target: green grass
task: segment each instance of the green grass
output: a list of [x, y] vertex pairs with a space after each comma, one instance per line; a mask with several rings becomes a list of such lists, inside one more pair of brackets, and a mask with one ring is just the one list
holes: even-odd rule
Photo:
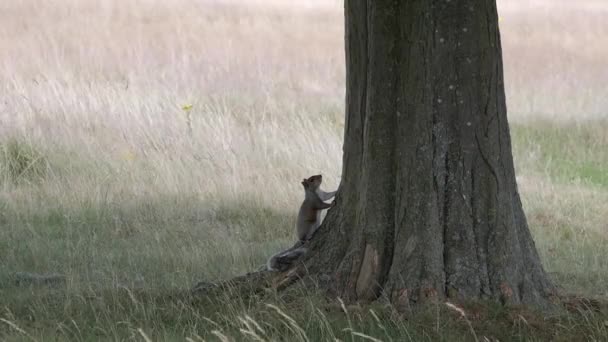
[[[490, 303], [468, 303], [465, 309], [470, 316], [465, 320], [443, 304], [433, 305], [409, 316], [401, 316], [380, 302], [344, 313], [338, 303], [329, 303], [313, 289], [294, 288], [286, 293], [215, 298], [196, 304], [174, 298], [170, 294], [182, 292], [197, 281], [223, 279], [255, 269], [263, 263], [267, 256], [290, 242], [293, 213], [270, 207], [254, 197], [243, 197], [238, 201], [220, 198], [213, 201], [193, 195], [157, 195], [153, 198], [128, 196], [110, 201], [93, 200], [61, 203], [38, 203], [31, 199], [2, 206], [0, 241], [0, 304], [1, 311], [0, 336], [1, 340], [119, 340], [126, 339], [179, 341], [184, 338], [218, 340], [225, 335], [231, 340], [291, 340], [366, 340], [363, 335], [383, 340], [440, 341], [497, 339], [501, 341], [539, 340], [572, 341], [583, 335], [590, 340], [608, 339], [607, 313], [605, 309], [548, 316], [518, 308], [497, 307]], [[592, 123], [571, 128], [542, 123], [513, 126], [514, 154], [522, 176], [538, 174], [543, 180], [542, 191], [527, 190], [526, 184], [520, 185], [530, 224], [545, 265], [557, 283], [568, 292], [606, 299], [605, 285], [608, 281], [608, 241], [601, 227], [607, 206], [596, 200], [608, 197], [602, 171], [606, 169], [605, 141], [600, 134], [606, 122]], [[44, 273], [59, 272], [69, 276], [64, 287], [19, 287], [10, 276], [19, 270]], [[595, 163], [598, 173], [590, 175], [569, 164]], [[13, 191], [32, 191], [31, 184], [11, 184]], [[590, 200], [600, 207], [585, 210]], [[579, 197], [567, 198], [573, 190]]]
[[548, 270], [560, 285], [569, 291], [588, 295], [608, 297], [608, 292], [605, 288], [608, 283], [608, 239], [606, 220], [608, 211], [608, 120], [597, 120], [574, 123], [561, 123], [542, 121], [512, 125], [512, 135], [518, 176], [527, 217], [543, 260]]
[[549, 315], [518, 307], [507, 308], [490, 303], [478, 302], [463, 305], [467, 318], [442, 303], [428, 305], [410, 313], [403, 314], [380, 302], [364, 306], [343, 306], [337, 301], [326, 301], [312, 289], [306, 290], [296, 288], [279, 295], [272, 293], [234, 297], [229, 291], [222, 298], [200, 299], [195, 304], [187, 298], [165, 291], [152, 290], [142, 291], [123, 288], [110, 291], [93, 291], [71, 292], [40, 290], [13, 292], [4, 304], [4, 311], [0, 334], [4, 341], [21, 340], [71, 340], [84, 341], [99, 340], [150, 339], [156, 341], [181, 341], [188, 337], [194, 340], [221, 340], [221, 336], [227, 336], [231, 340], [286, 341], [321, 341], [325, 340], [364, 341], [371, 337], [384, 341], [458, 341], [489, 340], [512, 341], [533, 340], [572, 341], [584, 336], [590, 340], [605, 340], [608, 336], [608, 313], [604, 308], [597, 312], [581, 309], [568, 313]]
[[[246, 194], [236, 199], [230, 197], [210, 199], [195, 194], [157, 194], [153, 196], [84, 194], [81, 198], [54, 202], [29, 181], [4, 185], [16, 201], [0, 203], [0, 339], [4, 341], [39, 340], [181, 340], [185, 338], [219, 340], [225, 335], [230, 340], [322, 340], [363, 341], [373, 337], [380, 340], [409, 341], [497, 340], [504, 341], [540, 340], [571, 341], [584, 336], [588, 340], [608, 340], [608, 314], [605, 308], [547, 315], [519, 308], [506, 308], [487, 303], [465, 303], [466, 319], [443, 304], [431, 305], [414, 314], [402, 315], [380, 302], [359, 308], [353, 306], [346, 315], [337, 302], [328, 302], [312, 288], [304, 289], [297, 287], [285, 293], [246, 296], [233, 293], [194, 304], [171, 296], [191, 287], [197, 281], [223, 279], [257, 269], [268, 256], [291, 242], [294, 212], [268, 205], [266, 201]], [[608, 241], [605, 223], [608, 193], [602, 170], [608, 170], [606, 138], [602, 134], [606, 122], [591, 122], [571, 128], [545, 123], [512, 126], [513, 140], [521, 190], [531, 229], [548, 272], [565, 292], [596, 298], [607, 298], [608, 270]], [[20, 287], [10, 276], [19, 271], [66, 274], [68, 282], [62, 287]], [[596, 165], [595, 174], [587, 167], [570, 165]], [[47, 177], [39, 182], [57, 182], [61, 180]]]
[[34, 213], [13, 211], [5, 212], [6, 220], [0, 233], [0, 259], [4, 260], [0, 267], [0, 280], [7, 275], [20, 271], [68, 273], [72, 287], [107, 287], [117, 283], [130, 284], [141, 278], [155, 287], [172, 288], [190, 287], [196, 280], [224, 278], [256, 268], [263, 264], [269, 250], [279, 249], [283, 245], [288, 243], [287, 227], [293, 226], [294, 214], [285, 214], [251, 201], [209, 203], [193, 197], [180, 198], [166, 196], [147, 201], [120, 203], [101, 207], [86, 203], [80, 211], [69, 208], [54, 208]]
[[556, 180], [563, 183], [572, 183], [579, 182], [586, 185], [608, 187], [608, 120], [597, 120], [592, 122], [574, 123], [562, 123], [538, 122], [525, 125], [515, 125], [512, 130], [513, 138], [517, 147], [521, 153], [536, 153], [538, 159], [535, 166], [538, 170], [544, 172]]

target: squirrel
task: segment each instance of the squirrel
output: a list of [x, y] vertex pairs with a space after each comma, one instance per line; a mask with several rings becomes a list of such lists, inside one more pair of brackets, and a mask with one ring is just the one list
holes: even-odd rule
[[305, 198], [300, 208], [297, 219], [296, 227], [298, 239], [303, 242], [309, 240], [317, 230], [321, 223], [321, 210], [331, 208], [335, 203], [335, 201], [330, 204], [323, 202], [336, 194], [336, 191], [330, 192], [325, 192], [319, 188], [322, 182], [322, 175], [315, 175], [305, 179], [301, 183], [305, 190]]
[[292, 262], [307, 252], [307, 248], [302, 246], [310, 239], [319, 227], [321, 223], [321, 210], [335, 206], [335, 200], [330, 204], [323, 202], [335, 196], [337, 191], [330, 192], [326, 192], [320, 189], [322, 181], [322, 175], [315, 175], [303, 180], [301, 183], [305, 191], [305, 197], [298, 214], [296, 222], [296, 227], [298, 242], [293, 246], [272, 256], [267, 263], [267, 269], [270, 271], [282, 271], [289, 267]]

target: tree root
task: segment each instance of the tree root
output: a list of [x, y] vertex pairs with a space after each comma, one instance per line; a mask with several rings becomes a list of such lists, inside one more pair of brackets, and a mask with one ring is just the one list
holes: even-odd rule
[[230, 293], [242, 297], [248, 297], [254, 295], [260, 295], [265, 293], [269, 290], [280, 291], [284, 290], [297, 282], [306, 276], [305, 268], [298, 265], [293, 264], [286, 272], [276, 272], [264, 270], [249, 273], [216, 283], [203, 281], [196, 284], [190, 291], [193, 297], [201, 297], [199, 296], [214, 297], [226, 293]]

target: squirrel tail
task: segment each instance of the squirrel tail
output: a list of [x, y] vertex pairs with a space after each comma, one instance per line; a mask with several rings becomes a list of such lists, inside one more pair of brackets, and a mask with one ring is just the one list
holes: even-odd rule
[[284, 271], [296, 260], [307, 252], [309, 248], [303, 247], [303, 241], [299, 241], [293, 246], [285, 250], [275, 254], [268, 259], [266, 267], [268, 271]]

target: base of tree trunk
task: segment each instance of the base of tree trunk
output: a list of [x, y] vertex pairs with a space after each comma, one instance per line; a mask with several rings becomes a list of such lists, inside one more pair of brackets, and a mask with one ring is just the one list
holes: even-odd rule
[[[293, 286], [301, 285], [308, 289], [315, 289], [317, 293], [324, 293], [329, 298], [339, 298], [348, 304], [371, 302], [379, 300], [389, 303], [399, 312], [409, 312], [427, 304], [451, 302], [462, 303], [473, 300], [495, 301], [507, 306], [524, 304], [543, 310], [553, 310], [560, 307], [564, 307], [568, 310], [574, 308], [581, 309], [586, 303], [590, 310], [598, 305], [595, 300], [559, 293], [553, 286], [542, 292], [537, 292], [533, 300], [525, 301], [523, 297], [515, 298], [512, 290], [503, 286], [500, 293], [494, 296], [463, 296], [453, 292], [445, 292], [432, 288], [422, 288], [392, 292], [381, 291], [379, 296], [372, 297], [350, 298], [339, 291], [336, 277], [324, 272], [311, 272], [318, 268], [310, 265], [315, 259], [314, 255], [305, 255], [296, 260], [290, 260], [290, 265], [283, 263], [285, 271], [268, 271], [264, 267], [259, 270], [216, 283], [210, 282], [199, 282], [191, 289], [190, 293], [193, 298], [217, 298], [223, 294], [230, 293], [231, 297], [247, 298], [253, 295], [265, 295], [268, 291], [281, 292]], [[315, 245], [307, 247], [312, 249]]]
[[[396, 312], [407, 313], [412, 313], [428, 305], [454, 303], [461, 305], [468, 303], [474, 303], [480, 300], [487, 302], [492, 301], [487, 298], [464, 298], [460, 296], [453, 298], [441, 296], [428, 290], [422, 289], [419, 295], [421, 299], [413, 303], [405, 298], [397, 296], [392, 298], [381, 296], [374, 300], [364, 299], [349, 301], [337, 296], [331, 279], [325, 275], [307, 275], [304, 265], [301, 263], [284, 272], [258, 271], [250, 273], [217, 283], [205, 282], [200, 282], [191, 289], [189, 296], [194, 304], [204, 299], [214, 300], [226, 295], [232, 298], [249, 298], [253, 296], [263, 297], [270, 292], [275, 293], [281, 293], [294, 286], [300, 286], [316, 294], [324, 292], [328, 300], [342, 300], [347, 306], [365, 303], [371, 303], [377, 300], [389, 304]], [[544, 297], [542, 301], [536, 301], [532, 303], [523, 303], [526, 306], [544, 311], [553, 312], [567, 311], [575, 313], [583, 311], [598, 311], [606, 305], [595, 299], [555, 292]], [[499, 301], [506, 306], [520, 307], [522, 303], [517, 304], [513, 301]]]

